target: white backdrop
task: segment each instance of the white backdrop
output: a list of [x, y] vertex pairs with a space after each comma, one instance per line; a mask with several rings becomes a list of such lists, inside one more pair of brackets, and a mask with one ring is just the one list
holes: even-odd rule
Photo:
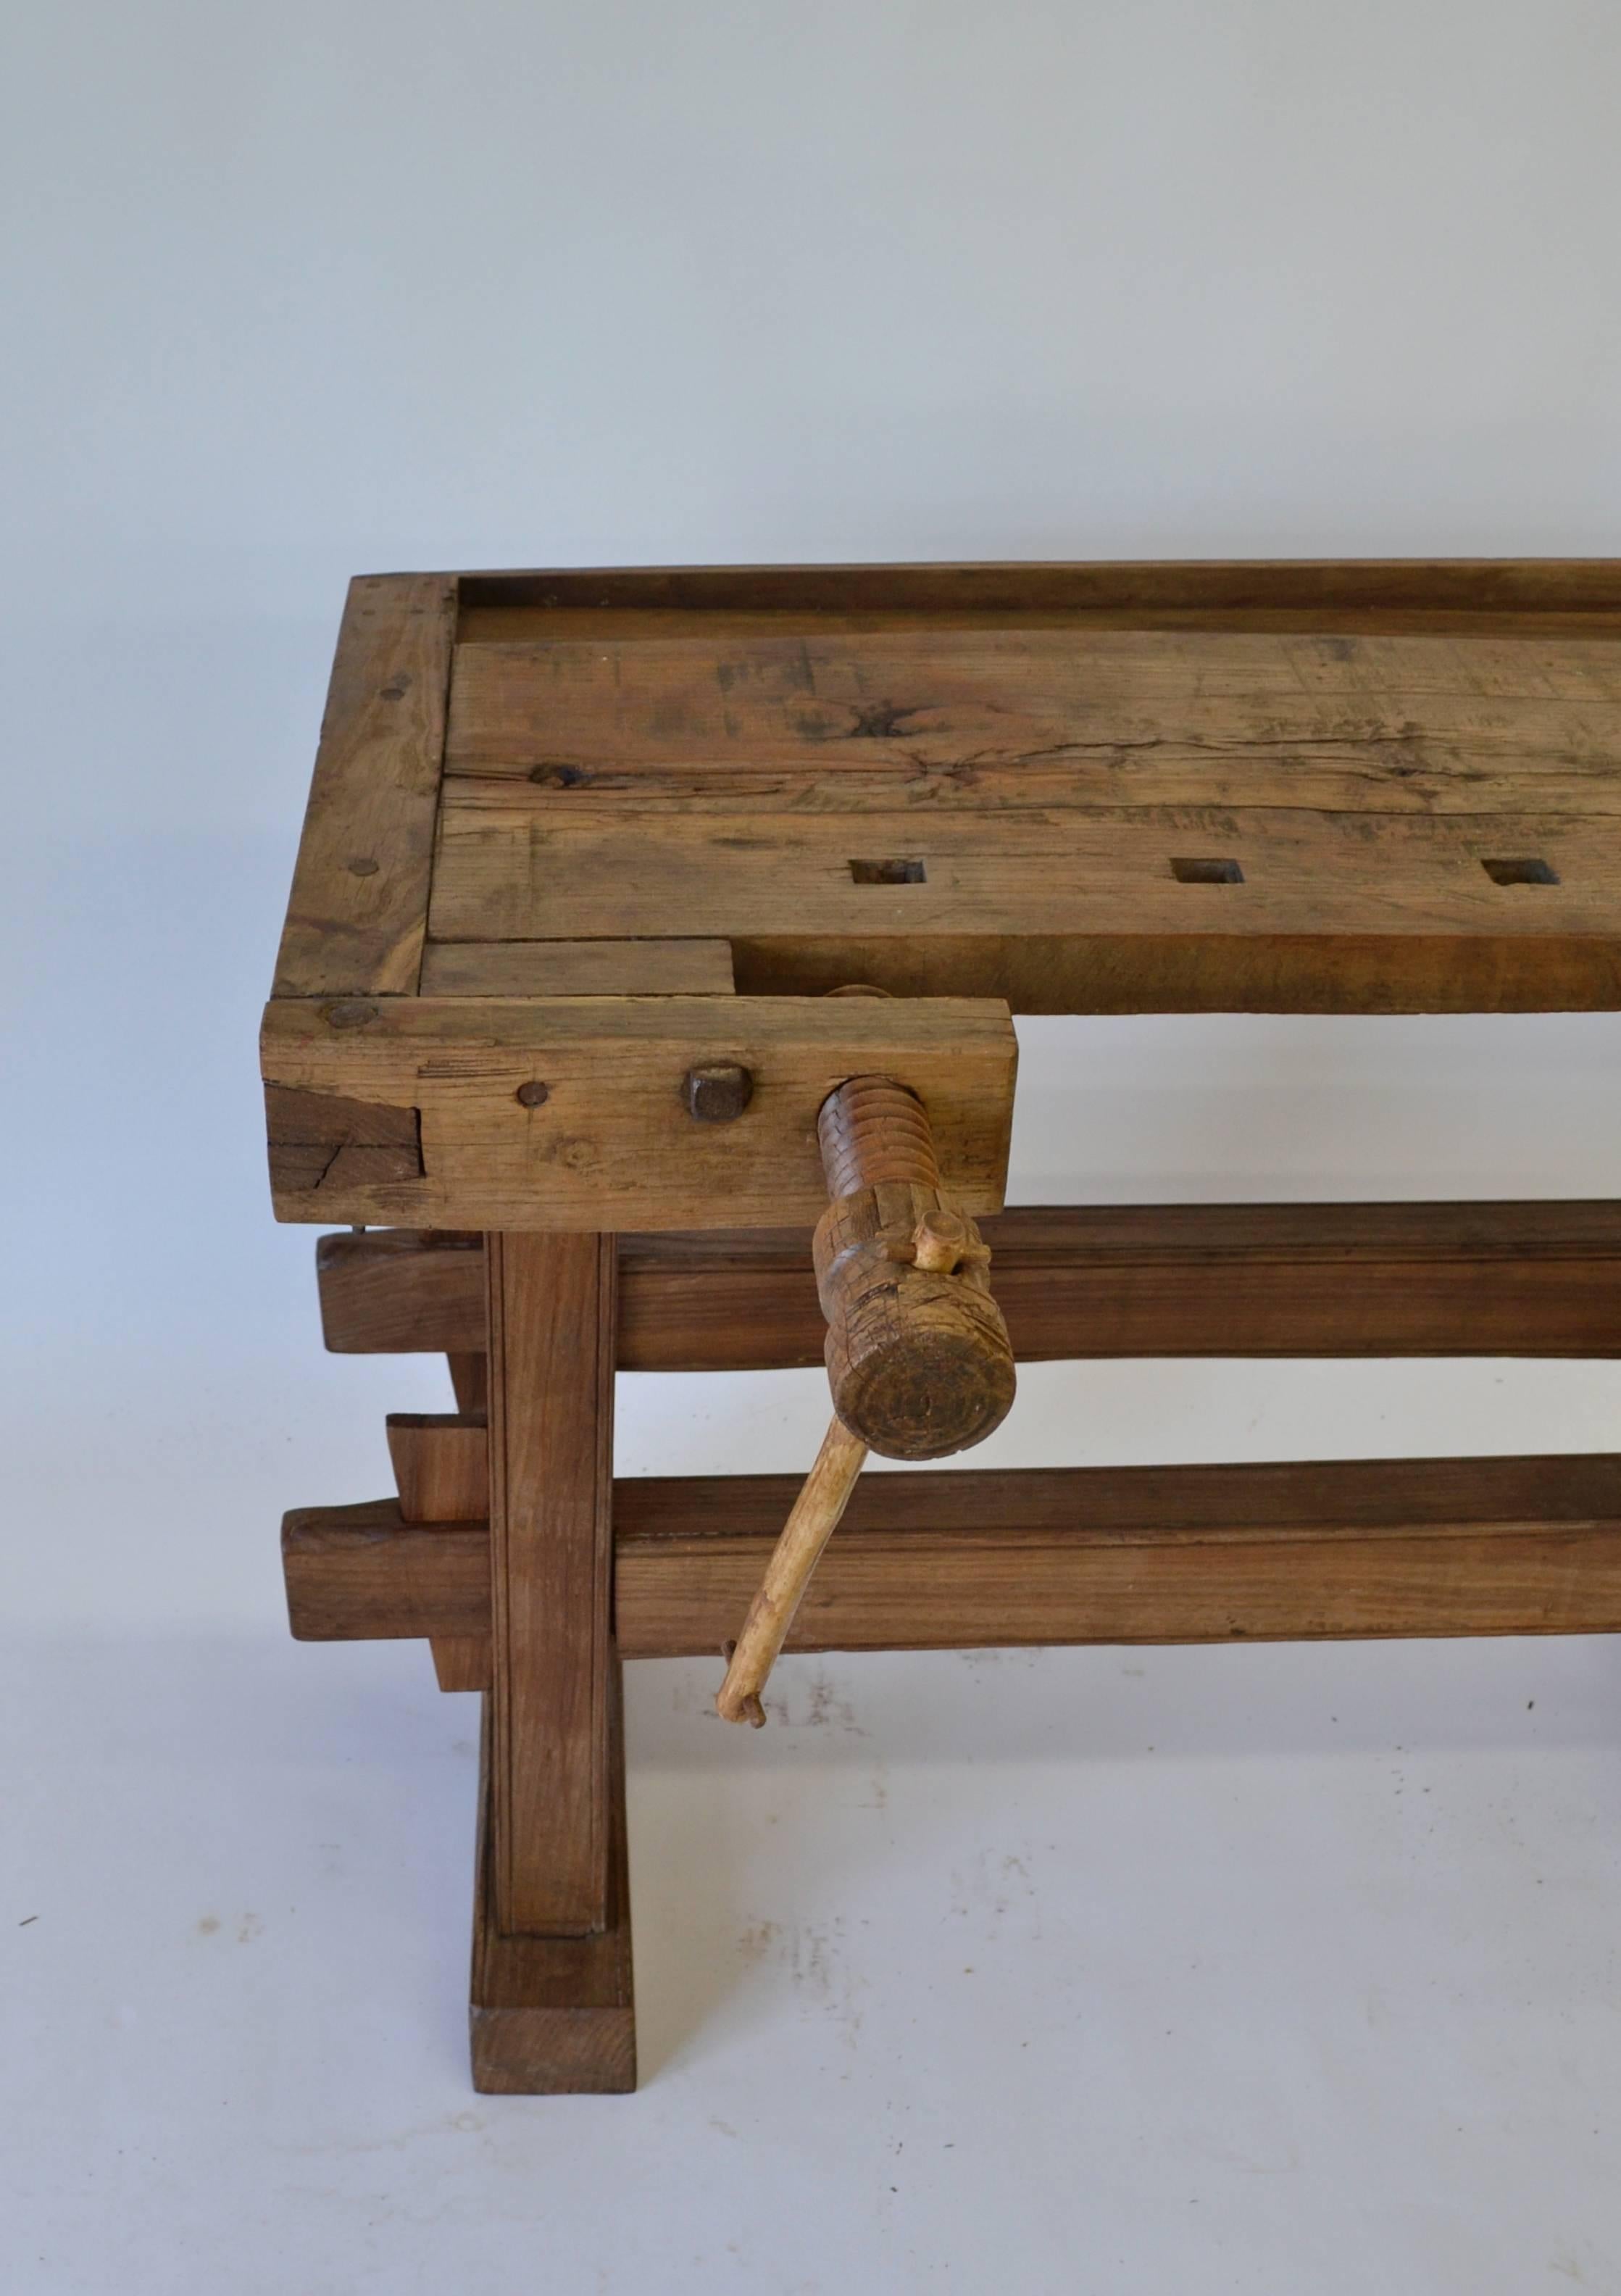
[[[1621, 2221], [1591, 2135], [1621, 2103], [1615, 1926], [1621, 1698], [1608, 1645], [1051, 1657], [996, 1669], [954, 1660], [829, 1665], [769, 1754], [706, 1734], [704, 1669], [641, 1669], [631, 1710], [644, 2055], [656, 2079], [635, 2105], [469, 2108], [455, 2031], [466, 1892], [467, 1705], [433, 1700], [416, 1650], [294, 1652], [282, 1642], [274, 1529], [282, 1507], [384, 1489], [383, 1410], [445, 1406], [437, 1366], [321, 1357], [307, 1233], [270, 1224], [253, 1054], [345, 578], [359, 569], [835, 558], [1599, 552], [1621, 550], [1621, 18], [1601, 0], [1141, 0], [556, 6], [285, 0], [274, 8], [61, 0], [1, 28], [5, 850], [1, 1159], [7, 1219], [8, 1862], [0, 1895], [22, 2200], [10, 2287], [438, 2288], [469, 2235], [501, 2287], [934, 2287], [1352, 2291], [1621, 2286]], [[1024, 1022], [1015, 1200], [1616, 1193], [1621, 1024], [1601, 1019]], [[1035, 1462], [1611, 1445], [1621, 1381], [1609, 1365], [1044, 1366], [989, 1457]], [[622, 1383], [620, 1471], [798, 1465], [825, 1406], [815, 1377]], [[1274, 1905], [1304, 1824], [1337, 1953], [1370, 1961], [1354, 2036], [1303, 1982], [1282, 2013], [1273, 1980], [1323, 1912]], [[996, 2013], [892, 2008], [936, 1947], [936, 1890], [1002, 1962]], [[1398, 1742], [1456, 1759], [1454, 1834], [1395, 1863], [1381, 1796]], [[936, 2111], [944, 2081], [966, 2119], [918, 2220], [872, 2164]], [[1158, 1988], [1202, 1940], [1224, 1972], [1191, 2058], [1152, 2054]], [[1099, 2013], [1099, 1988], [1140, 2004], [1085, 2065], [1052, 2049], [1035, 2096], [1006, 2035]], [[1183, 1933], [1156, 1927], [1189, 1887], [1178, 1851], [1230, 1772], [1245, 1812]], [[772, 1847], [789, 1807], [841, 1884], [819, 1931]], [[643, 2147], [671, 2248], [606, 2184], [602, 2147]], [[1132, 1820], [1117, 1694], [1175, 1762]], [[855, 1854], [880, 1751], [920, 1784]], [[1051, 1847], [1024, 1930], [985, 1874]], [[1435, 1911], [1464, 1896], [1516, 1908], [1491, 1949]], [[1035, 2206], [1024, 2185], [1026, 2112], [1064, 2140]], [[1113, 1942], [1053, 1943], [1080, 1891]], [[1494, 2020], [1523, 1969], [1545, 1987], [1510, 2035]], [[274, 2226], [251, 2269], [232, 2243], [244, 2216]], [[794, 2258], [768, 2230], [780, 2205], [805, 2226]]]

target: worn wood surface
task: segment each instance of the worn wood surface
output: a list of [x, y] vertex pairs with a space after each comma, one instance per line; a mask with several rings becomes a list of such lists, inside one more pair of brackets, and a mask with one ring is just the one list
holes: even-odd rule
[[423, 1231], [401, 1226], [323, 1235], [316, 1240], [317, 1283], [324, 1345], [332, 1352], [443, 1352], [451, 1357], [484, 1357], [487, 1341], [483, 1236], [479, 1232]]
[[[1168, 1355], [1297, 1357], [1499, 1356], [1621, 1357], [1621, 1203], [1551, 1200], [1528, 1202], [1019, 1208], [983, 1221], [995, 1283], [1019, 1360]], [[763, 1369], [820, 1364], [825, 1332], [812, 1275], [808, 1229], [620, 1237], [618, 1365], [639, 1370]], [[481, 1349], [484, 1326], [482, 1250], [478, 1237], [382, 1230], [320, 1238], [316, 1262], [326, 1346], [342, 1353]]]
[[482, 1742], [470, 2002], [470, 2029], [474, 2087], [489, 2094], [623, 2093], [634, 2089], [636, 2078], [631, 1931], [625, 1800], [625, 1762], [619, 1669], [615, 1663], [608, 1679], [608, 1860], [602, 1925], [579, 1936], [513, 1936], [503, 1931], [496, 1918], [495, 1775], [487, 1702]]
[[901, 994], [1004, 995], [1016, 1010], [1413, 1011], [1608, 1006], [1621, 999], [1621, 584], [1612, 562], [1482, 564], [746, 569], [467, 578], [454, 668], [430, 929], [437, 939], [686, 931], [728, 939], [743, 994], [816, 994], [856, 977]]
[[282, 1533], [282, 1564], [291, 1636], [299, 1640], [392, 1639], [442, 1636], [488, 1638], [491, 1594], [487, 1525], [454, 1527], [408, 1525], [395, 1497], [343, 1506], [293, 1509], [284, 1516]]
[[[1549, 1456], [1163, 1468], [871, 1472], [859, 1482], [795, 1620], [788, 1650], [972, 1647], [1002, 1644], [1165, 1642], [1621, 1631], [1621, 1456]], [[793, 1476], [620, 1480], [614, 1487], [616, 1633], [623, 1657], [716, 1653], [749, 1603], [799, 1486]], [[287, 1544], [289, 1594], [297, 1634], [313, 1639], [460, 1630], [475, 1588], [475, 1533], [413, 1534], [354, 1508], [304, 1512], [305, 1531]]]
[[456, 612], [456, 579], [445, 574], [360, 577], [351, 583], [340, 636], [274, 982], [276, 996], [409, 996], [417, 990], [425, 931]]
[[1472, 635], [1345, 636], [1243, 631], [1057, 628], [798, 632], [737, 635], [721, 617], [707, 635], [463, 644], [456, 654], [446, 745], [448, 775], [528, 784], [538, 807], [560, 797], [778, 811], [790, 805], [840, 812], [1205, 806], [1467, 814], [1534, 809], [1612, 816], [1621, 806], [1604, 767], [1621, 693], [1621, 627], [1580, 637], [1481, 627]]
[[615, 1257], [611, 1237], [507, 1234], [487, 1238], [490, 1370], [489, 1435], [493, 1656], [493, 1882], [495, 1925], [506, 1932], [578, 1932], [603, 1927], [608, 1884], [610, 1637]]
[[531, 996], [544, 997], [599, 996], [731, 995], [733, 986], [731, 950], [727, 941], [669, 938], [661, 939], [535, 940], [430, 942], [424, 953], [421, 986], [423, 996], [454, 997]]
[[[1621, 1002], [1621, 817], [1512, 810], [1455, 815], [1206, 807], [987, 812], [761, 814], [736, 798], [724, 815], [634, 810], [628, 801], [558, 800], [539, 834], [545, 791], [460, 793], [446, 794], [431, 907], [438, 936], [689, 931], [731, 939], [739, 988], [748, 995], [816, 994], [848, 980], [866, 980], [899, 996], [1005, 995], [1015, 1011], [1537, 1009]], [[1552, 882], [1498, 883], [1486, 865], [1507, 860], [1545, 867]], [[1237, 873], [1232, 882], [1184, 881], [1177, 864], [1219, 861]], [[862, 881], [854, 864], [907, 865], [911, 882]], [[1611, 710], [1617, 734], [1604, 768], [1621, 781], [1621, 708]]]
[[[481, 1408], [479, 1414], [389, 1414], [386, 1433], [403, 1519], [407, 1524], [442, 1527], [475, 1522], [487, 1527], [489, 1508], [488, 1441], [486, 1420]], [[437, 1679], [441, 1690], [481, 1690], [490, 1685], [490, 1641], [488, 1613], [479, 1635], [434, 1637], [431, 1645]], [[469, 1359], [483, 1367], [487, 1359], [481, 1356]]]
[[371, 1105], [355, 1099], [269, 1086], [265, 1093], [269, 1165], [273, 1188], [311, 1196], [327, 1188], [326, 1201], [340, 1199], [350, 1187], [420, 1180], [422, 1172], [419, 1119], [415, 1109]]
[[[904, 996], [1002, 997], [1018, 1009], [1396, 1011], [1615, 1007], [1621, 988], [1621, 579], [1613, 561], [1444, 564], [727, 569], [366, 578], [350, 594], [277, 985], [277, 995], [495, 1002], [572, 994], [655, 996], [734, 980], [744, 999], [815, 996], [860, 978]], [[315, 1083], [270, 1067], [271, 1083], [364, 1098], [329, 1073]], [[283, 1217], [315, 1217], [309, 1189], [281, 1190]], [[648, 987], [648, 942], [668, 942]]]
[[[282, 1000], [268, 1006], [261, 1041], [266, 1078], [272, 1084], [419, 1111], [423, 1177], [275, 1192], [279, 1217], [495, 1229], [675, 1227], [814, 1219], [826, 1200], [814, 1127], [821, 1103], [848, 1075], [876, 1069], [902, 1078], [928, 1104], [944, 1169], [969, 1210], [994, 1210], [1004, 1186], [1017, 1049], [1005, 1007], [993, 1002], [585, 996], [569, 999]], [[748, 1111], [734, 1123], [700, 1124], [687, 1111], [682, 1085], [692, 1068], [741, 1062], [754, 1079]]]

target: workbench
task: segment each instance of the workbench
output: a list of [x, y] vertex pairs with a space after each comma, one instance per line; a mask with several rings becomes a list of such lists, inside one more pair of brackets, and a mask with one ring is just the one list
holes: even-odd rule
[[[282, 1549], [295, 1636], [426, 1638], [443, 1687], [486, 1693], [471, 1994], [474, 2082], [492, 2091], [624, 2090], [635, 2081], [620, 1664], [730, 1647], [799, 1487], [798, 1476], [614, 1480], [614, 1372], [830, 1365], [838, 1426], [912, 1459], [975, 1441], [1011, 1401], [1013, 1361], [1117, 1356], [1612, 1356], [1621, 1353], [1621, 1204], [1576, 1202], [1003, 1209], [1019, 1013], [1532, 1012], [1621, 1006], [1621, 562], [1452, 562], [715, 569], [363, 577], [350, 586], [262, 1048], [275, 1215], [322, 1226], [317, 1273], [328, 1347], [446, 1354], [458, 1411], [389, 1420], [394, 1496], [288, 1515]], [[860, 1481], [792, 1617], [789, 1650], [1621, 1630], [1621, 1459], [1557, 1456], [1043, 1472], [916, 1469]], [[850, 1160], [829, 1125], [872, 1090], [919, 1136], [899, 1165]]]

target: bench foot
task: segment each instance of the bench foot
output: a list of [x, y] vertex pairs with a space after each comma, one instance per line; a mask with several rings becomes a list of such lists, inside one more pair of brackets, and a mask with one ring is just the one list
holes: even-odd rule
[[607, 1927], [591, 1935], [553, 1937], [503, 1935], [495, 1925], [492, 1870], [490, 1732], [487, 1702], [482, 1743], [470, 2017], [473, 2086], [479, 2093], [504, 2095], [627, 2093], [636, 2086], [636, 2072], [625, 1796], [625, 1767], [619, 1669], [612, 1668], [610, 1743], [610, 1861]]

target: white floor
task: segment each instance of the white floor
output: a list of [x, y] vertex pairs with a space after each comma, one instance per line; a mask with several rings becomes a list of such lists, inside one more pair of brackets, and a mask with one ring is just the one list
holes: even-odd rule
[[790, 1661], [766, 1734], [727, 1733], [708, 1710], [715, 1667], [687, 1661], [631, 1669], [631, 1816], [643, 2090], [634, 2099], [489, 2100], [469, 2091], [463, 2029], [476, 1702], [439, 1698], [416, 1646], [298, 1649], [273, 1636], [34, 1644], [7, 1653], [4, 2109], [10, 2202], [0, 2242], [7, 2292], [536, 2292], [989, 2290], [1420, 2296], [1621, 2288], [1621, 1655], [1602, 1640]]
[[[420, 1646], [294, 1647], [286, 1640], [274, 1536], [282, 1508], [386, 1490], [383, 1412], [449, 1406], [437, 1361], [322, 1357], [307, 1233], [274, 1228], [265, 1200], [250, 1016], [283, 887], [282, 861], [152, 847], [141, 898], [176, 933], [127, 975], [90, 964], [73, 922], [98, 902], [116, 923], [130, 865], [115, 849], [21, 880], [49, 963], [22, 966], [4, 1081], [47, 1125], [7, 1134], [7, 1310], [0, 1341], [9, 1618], [0, 1692], [0, 2296], [1515, 2296], [1621, 2286], [1621, 1647], [1607, 1641], [960, 1656], [789, 1663], [765, 1733], [730, 1732], [708, 1712], [715, 1662], [630, 1670], [630, 1801], [643, 2091], [633, 2099], [486, 2100], [470, 2091], [464, 2040], [475, 1702], [438, 1696]], [[1621, 1128], [1621, 1018], [1522, 1022], [1022, 1022], [1016, 1201], [1610, 1193]], [[1621, 1364], [1238, 1365], [1030, 1366], [1014, 1416], [976, 1461], [1024, 1464], [1621, 1447]], [[814, 1374], [620, 1381], [618, 1468], [626, 1473], [803, 1467], [826, 1416], [825, 1382]], [[191, 954], [205, 922], [235, 968], [199, 972]]]

